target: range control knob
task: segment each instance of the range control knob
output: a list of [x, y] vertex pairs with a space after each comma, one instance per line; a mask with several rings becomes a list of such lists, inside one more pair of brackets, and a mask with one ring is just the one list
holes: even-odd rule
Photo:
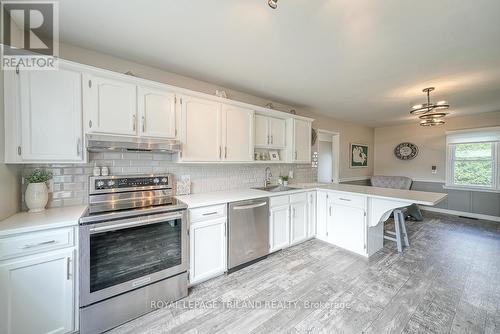
[[104, 186], [104, 181], [97, 181], [96, 185], [98, 186], [96, 187], [100, 187], [99, 188]]
[[108, 186], [111, 187], [115, 185], [115, 181], [111, 180], [110, 179], [107, 183]]
[[157, 178], [154, 178], [153, 181], [156, 185], [157, 184], [161, 181]]
[[168, 179], [165, 177], [161, 179], [161, 182], [164, 183], [168, 183]]

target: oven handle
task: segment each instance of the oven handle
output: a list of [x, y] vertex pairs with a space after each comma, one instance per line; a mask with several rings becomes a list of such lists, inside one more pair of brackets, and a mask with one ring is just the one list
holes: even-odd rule
[[97, 226], [89, 228], [89, 233], [92, 234], [113, 230], [117, 230], [135, 227], [138, 226], [143, 226], [162, 222], [173, 219], [182, 218], [183, 214], [181, 213], [176, 213], [174, 214], [164, 214], [144, 219], [130, 219], [129, 222], [111, 222], [102, 224], [98, 224], [101, 226]]

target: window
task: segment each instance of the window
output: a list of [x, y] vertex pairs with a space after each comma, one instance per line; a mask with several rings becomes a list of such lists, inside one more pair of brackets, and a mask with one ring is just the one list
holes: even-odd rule
[[499, 179], [498, 172], [499, 168], [498, 151], [498, 140], [500, 137], [500, 129], [494, 128], [482, 129], [463, 131], [455, 131], [447, 134], [448, 151], [447, 168], [447, 176], [446, 185], [449, 187], [463, 188], [473, 190], [483, 190], [500, 191]]

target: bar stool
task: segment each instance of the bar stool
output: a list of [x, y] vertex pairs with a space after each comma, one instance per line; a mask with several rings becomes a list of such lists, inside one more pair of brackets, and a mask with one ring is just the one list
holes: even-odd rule
[[[404, 208], [402, 208], [393, 210], [394, 219], [395, 231], [385, 231], [384, 235], [384, 239], [396, 242], [397, 246], [398, 252], [402, 252], [402, 243], [404, 242], [405, 246], [408, 247], [410, 246], [406, 228], [405, 220], [405, 216], [403, 212]], [[386, 232], [388, 235], [385, 234]]]

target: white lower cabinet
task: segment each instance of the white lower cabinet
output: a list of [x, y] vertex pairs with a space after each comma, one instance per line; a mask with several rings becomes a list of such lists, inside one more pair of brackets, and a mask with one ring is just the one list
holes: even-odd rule
[[329, 212], [328, 199], [328, 192], [324, 191], [318, 190], [316, 196], [316, 238], [321, 239], [319, 240], [327, 241], [327, 220]]
[[274, 251], [288, 247], [290, 244], [290, 206], [287, 204], [270, 208], [270, 252], [274, 252]]
[[271, 197], [270, 204], [270, 253], [304, 241], [309, 238], [309, 212], [308, 197], [306, 192], [285, 196], [281, 196]]
[[[322, 204], [322, 210], [326, 209], [326, 218], [325, 230], [320, 233], [318, 228], [318, 234], [321, 234], [321, 239], [329, 242], [335, 245], [364, 256], [367, 256], [366, 245], [366, 198], [359, 196], [351, 196], [338, 193], [329, 192], [326, 196], [326, 208]], [[319, 211], [320, 193], [318, 193], [318, 209]], [[320, 216], [318, 210], [318, 227], [320, 224]]]
[[76, 331], [76, 316], [77, 308], [75, 294], [76, 284], [76, 249], [72, 247], [8, 260], [0, 262], [0, 332], [8, 334], [53, 333], [69, 333]]
[[328, 222], [329, 223], [328, 227], [329, 239], [333, 244], [359, 254], [365, 253], [365, 218], [365, 211], [360, 208], [336, 204], [332, 204], [332, 215]]
[[190, 215], [195, 221], [191, 218], [190, 231], [190, 269], [189, 276], [190, 284], [193, 285], [220, 275], [226, 271], [227, 267], [227, 241], [226, 224], [227, 220], [225, 212], [225, 205], [190, 210]]
[[316, 198], [317, 194], [316, 191], [311, 191], [307, 193], [308, 213], [308, 237], [311, 238], [315, 236], [316, 236], [317, 221], [316, 212]]
[[292, 246], [293, 245], [302, 242], [308, 238], [308, 208], [307, 193], [302, 193], [298, 194], [290, 195], [290, 199], [291, 203], [290, 205], [291, 215], [290, 213], [291, 238], [290, 242]]

